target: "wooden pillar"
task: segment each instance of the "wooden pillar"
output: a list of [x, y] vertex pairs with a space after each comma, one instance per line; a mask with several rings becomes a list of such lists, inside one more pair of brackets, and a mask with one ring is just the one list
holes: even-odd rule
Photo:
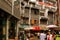
[[9, 28], [9, 20], [11, 16], [10, 15], [7, 19], [6, 26], [6, 40], [9, 40], [8, 35], [9, 37], [9, 32], [8, 34], [9, 30], [8, 32]]
[[6, 31], [6, 40], [8, 40], [8, 34], [9, 24], [9, 20], [7, 18], [7, 22]]
[[3, 40], [6, 40], [6, 35], [5, 37], [6, 33], [6, 21], [4, 17], [3, 19], [3, 26], [2, 24], [3, 28], [3, 37], [4, 35]]
[[19, 26], [20, 26], [19, 21], [17, 21], [16, 28], [16, 35], [15, 40], [18, 40], [18, 38]]
[[39, 15], [39, 27], [40, 25], [40, 21], [41, 17], [40, 16], [40, 12]]
[[[46, 9], [45, 13], [45, 17], [48, 17], [48, 11], [50, 10]], [[47, 24], [48, 26], [48, 22], [47, 20]]]
[[31, 26], [31, 22], [30, 24], [31, 18], [31, 8], [30, 6], [29, 13], [29, 26]]
[[[3, 26], [3, 33], [4, 37], [6, 33], [6, 28], [7, 27]], [[2, 39], [5, 40], [5, 37]]]

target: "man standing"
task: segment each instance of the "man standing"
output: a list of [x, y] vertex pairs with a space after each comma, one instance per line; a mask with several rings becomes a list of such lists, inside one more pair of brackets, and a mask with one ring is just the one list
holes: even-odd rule
[[42, 31], [40, 34], [40, 40], [45, 40], [46, 36], [46, 34]]

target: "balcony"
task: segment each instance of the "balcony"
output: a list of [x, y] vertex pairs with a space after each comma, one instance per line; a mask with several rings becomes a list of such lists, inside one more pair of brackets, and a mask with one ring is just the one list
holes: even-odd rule
[[28, 2], [24, 1], [22, 1], [21, 4], [21, 6], [27, 6], [28, 4]]
[[30, 0], [26, 1], [28, 0], [26, 0], [22, 3], [24, 3], [25, 7], [29, 7], [37, 9], [44, 9], [48, 8], [50, 10], [55, 12], [57, 9], [57, 5], [56, 2], [57, 4], [56, 0], [48, 0], [44, 1], [44, 2], [43, 4], [43, 0], [35, 1], [37, 2], [33, 1], [33, 2]]
[[21, 10], [21, 14], [20, 12], [21, 16], [25, 17], [29, 17], [29, 7], [25, 7], [23, 8], [22, 6]]
[[32, 9], [31, 12], [31, 18], [34, 19], [39, 19], [39, 10], [37, 9]]
[[29, 24], [29, 18], [27, 17], [21, 17], [21, 24]]
[[[11, 6], [9, 1], [2, 0], [0, 0], [0, 8], [6, 11], [11, 14], [12, 11], [10, 10], [12, 10], [11, 7]], [[9, 5], [8, 3], [9, 2]]]
[[[15, 10], [13, 14], [12, 13], [12, 0], [0, 0], [0, 8], [4, 10], [15, 17], [19, 19], [20, 19], [20, 14], [18, 5], [15, 5], [14, 9], [15, 7]], [[18, 15], [17, 13], [18, 10]], [[17, 0], [17, 2], [18, 2], [18, 1]]]
[[40, 1], [36, 2], [36, 5], [40, 6], [40, 9], [47, 9], [48, 8], [50, 10], [55, 12], [57, 9], [57, 2], [53, 2], [46, 0], [47, 1], [42, 2], [44, 1]]
[[47, 1], [56, 2], [56, 0], [55, 0], [49, 0]]
[[29, 0], [29, 2], [34, 3], [37, 1], [35, 0]]
[[48, 17], [42, 16], [40, 16], [42, 20], [43, 19], [48, 20]]

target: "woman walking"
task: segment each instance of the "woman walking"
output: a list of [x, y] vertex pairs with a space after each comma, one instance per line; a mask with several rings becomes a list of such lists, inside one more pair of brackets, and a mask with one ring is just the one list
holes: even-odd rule
[[52, 35], [50, 31], [48, 31], [47, 40], [53, 40]]

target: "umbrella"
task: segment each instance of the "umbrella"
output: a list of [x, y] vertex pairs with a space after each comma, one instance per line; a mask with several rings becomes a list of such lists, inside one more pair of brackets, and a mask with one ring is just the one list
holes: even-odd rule
[[59, 26], [53, 25], [49, 25], [45, 27], [51, 28], [55, 28]]

